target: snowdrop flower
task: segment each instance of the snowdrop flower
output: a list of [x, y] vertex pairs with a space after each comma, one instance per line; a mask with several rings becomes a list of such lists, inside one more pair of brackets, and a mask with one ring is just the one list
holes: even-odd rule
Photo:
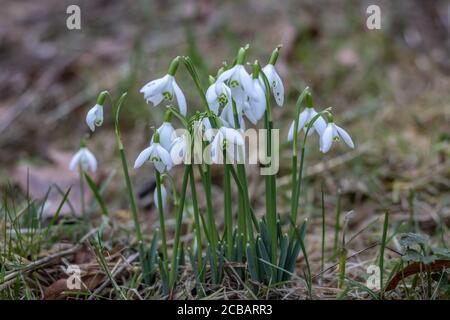
[[161, 78], [151, 81], [141, 88], [140, 92], [144, 94], [144, 98], [148, 104], [149, 101], [151, 101], [155, 107], [160, 104], [163, 100], [168, 101], [172, 101], [175, 95], [177, 102], [181, 114], [185, 116], [187, 112], [187, 106], [185, 97], [179, 86], [177, 84], [174, 77], [179, 63], [179, 56], [172, 61], [168, 74]]
[[183, 134], [173, 140], [170, 149], [170, 155], [174, 166], [175, 165], [182, 164], [185, 159], [186, 155], [190, 150], [191, 143], [190, 142], [187, 136], [187, 135]]
[[98, 127], [102, 125], [103, 121], [103, 107], [107, 93], [108, 92], [104, 91], [99, 94], [99, 95], [97, 99], [97, 103], [89, 110], [86, 116], [86, 122], [91, 131], [95, 132], [95, 127], [97, 126]]
[[273, 64], [267, 64], [262, 70], [266, 76], [273, 93], [276, 102], [278, 106], [283, 106], [284, 100], [284, 87], [282, 81], [275, 68]]
[[79, 165], [83, 171], [88, 171], [89, 169], [93, 172], [95, 172], [97, 168], [97, 161], [95, 157], [92, 152], [87, 149], [86, 147], [82, 147], [73, 157], [70, 162], [69, 167], [70, 170], [73, 171], [77, 169]]
[[206, 93], [206, 98], [209, 106], [211, 110], [217, 115], [219, 115], [219, 107], [223, 108], [227, 105], [231, 103], [231, 90], [225, 83], [221, 82], [216, 82], [211, 84]]
[[266, 76], [269, 84], [270, 85], [276, 102], [279, 106], [283, 106], [284, 100], [284, 87], [281, 79], [276, 70], [274, 66], [278, 57], [281, 46], [278, 46], [273, 52], [269, 60], [269, 62], [262, 70]]
[[[166, 208], [167, 200], [167, 192], [163, 184], [161, 184], [161, 192], [162, 204], [164, 210]], [[157, 209], [159, 209], [158, 195], [157, 188], [155, 188], [154, 193], [154, 203]]]
[[165, 114], [164, 118], [163, 123], [157, 130], [159, 134], [160, 138], [160, 145], [168, 151], [170, 151], [171, 146], [173, 141], [176, 137], [175, 129], [174, 128], [171, 123], [172, 115], [171, 111], [167, 111]]
[[153, 137], [153, 140], [148, 148], [144, 149], [138, 156], [135, 162], [134, 167], [136, 169], [140, 167], [147, 161], [151, 161], [159, 172], [162, 173], [171, 169], [173, 165], [169, 152], [165, 148], [161, 146], [160, 141], [160, 137], [157, 131]]
[[239, 51], [236, 65], [220, 74], [217, 79], [216, 83], [221, 83], [226, 82], [231, 89], [231, 93], [233, 97], [236, 101], [241, 100], [243, 95], [254, 97], [254, 90], [252, 80], [250, 75], [248, 74], [243, 65], [245, 59], [245, 55], [246, 49], [242, 48]]
[[333, 141], [339, 141], [341, 137], [350, 148], [354, 149], [354, 144], [349, 134], [343, 129], [335, 124], [331, 115], [329, 115], [328, 120], [328, 124], [321, 137], [320, 144], [320, 151], [324, 153], [328, 152], [330, 149]]
[[86, 122], [89, 127], [91, 131], [95, 131], [95, 127], [97, 126], [98, 127], [102, 125], [103, 121], [103, 106], [98, 104], [97, 104], [89, 110], [86, 117]]
[[[318, 114], [313, 107], [308, 106], [300, 113], [298, 123], [298, 134], [303, 127], [305, 134], [307, 130], [307, 126], [316, 115]], [[312, 126], [308, 133], [310, 136], [316, 130], [321, 137], [327, 125], [325, 121], [321, 115], [315, 121]], [[292, 121], [288, 134], [288, 140], [291, 141], [293, 140], [293, 134], [295, 123], [296, 122]]]
[[264, 87], [260, 78], [253, 78], [253, 83], [255, 95], [254, 97], [249, 97], [247, 101], [243, 105], [243, 112], [248, 119], [251, 123], [256, 124], [263, 116], [266, 109], [266, 99]]
[[[237, 159], [239, 160], [239, 148], [244, 145], [244, 140], [241, 134], [236, 129], [229, 128], [222, 126], [218, 131], [211, 145], [211, 159], [213, 163], [220, 164], [223, 157], [223, 152], [224, 148], [228, 159], [234, 162], [236, 151], [238, 155]], [[226, 162], [229, 163], [229, 161]]]

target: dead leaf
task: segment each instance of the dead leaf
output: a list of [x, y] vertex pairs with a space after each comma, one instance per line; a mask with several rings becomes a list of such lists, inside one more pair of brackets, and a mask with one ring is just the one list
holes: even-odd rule
[[433, 263], [427, 265], [421, 262], [416, 262], [409, 265], [399, 272], [392, 278], [387, 286], [386, 291], [390, 291], [395, 289], [400, 281], [408, 276], [416, 274], [424, 271], [428, 269], [432, 272], [436, 272], [450, 267], [450, 260], [438, 260]]

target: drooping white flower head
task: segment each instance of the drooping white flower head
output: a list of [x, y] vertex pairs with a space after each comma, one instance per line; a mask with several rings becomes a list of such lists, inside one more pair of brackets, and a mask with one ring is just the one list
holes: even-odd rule
[[90, 129], [90, 130], [94, 132], [96, 126], [98, 127], [102, 125], [103, 121], [103, 106], [98, 104], [97, 104], [89, 110], [86, 116], [86, 122]]
[[206, 98], [209, 106], [211, 110], [217, 115], [219, 115], [219, 109], [220, 107], [224, 108], [227, 105], [231, 103], [231, 90], [225, 83], [221, 82], [215, 82], [208, 87], [206, 94]]
[[172, 143], [176, 136], [175, 130], [171, 123], [167, 121], [164, 121], [162, 125], [157, 129], [158, 134], [159, 132], [161, 146], [167, 150], [168, 151], [170, 151]]
[[243, 99], [243, 96], [254, 97], [254, 91], [253, 84], [251, 80], [251, 76], [247, 72], [244, 66], [246, 53], [248, 47], [240, 48], [237, 56], [235, 65], [229, 69], [221, 73], [218, 77], [216, 83], [226, 83], [231, 90], [231, 94], [234, 100], [238, 101]]
[[95, 157], [92, 152], [87, 149], [86, 147], [83, 147], [79, 149], [79, 150], [73, 157], [70, 162], [69, 167], [70, 170], [73, 171], [77, 169], [80, 165], [83, 171], [87, 171], [90, 170], [93, 172], [95, 172], [97, 168], [97, 161]]
[[350, 148], [354, 149], [354, 144], [349, 134], [343, 129], [335, 124], [333, 120], [332, 116], [329, 116], [328, 123], [326, 128], [323, 133], [321, 137], [320, 144], [320, 151], [324, 153], [329, 151], [334, 140], [335, 141], [339, 141], [341, 137]]
[[283, 106], [284, 100], [284, 87], [283, 83], [274, 66], [275, 65], [268, 63], [262, 70], [266, 76], [273, 93], [276, 102], [278, 106]]
[[[284, 87], [283, 83], [274, 66], [278, 59], [280, 50], [282, 46], [278, 45], [273, 51], [269, 59], [268, 63], [262, 70], [264, 74], [267, 78], [269, 86], [272, 90], [277, 105], [283, 106], [284, 100]], [[263, 86], [264, 90], [266, 88]]]
[[[167, 193], [166, 189], [162, 183], [161, 186], [161, 190], [162, 206], [164, 210], [166, 208], [167, 200]], [[159, 205], [157, 188], [155, 188], [154, 193], [154, 203], [156, 208], [159, 209]]]
[[240, 151], [244, 152], [243, 151], [244, 140], [240, 132], [234, 129], [222, 126], [218, 131], [211, 144], [211, 158], [212, 162], [218, 164], [222, 163], [223, 157], [223, 152], [225, 148], [227, 158], [226, 161], [227, 163], [236, 161], [234, 159], [240, 160]]
[[247, 101], [243, 105], [243, 113], [248, 119], [251, 123], [256, 124], [263, 116], [266, 109], [266, 97], [265, 93], [264, 86], [259, 78], [252, 79], [255, 95], [254, 97], [249, 97]]
[[[311, 121], [317, 114], [317, 113], [313, 107], [307, 107], [299, 114], [298, 125], [298, 134], [302, 128], [306, 134], [307, 126]], [[312, 126], [307, 135], [310, 135], [316, 131], [321, 137], [327, 125], [325, 121], [321, 115], [315, 121]], [[288, 134], [288, 140], [291, 141], [293, 140], [294, 128], [296, 122], [292, 121]]]
[[170, 154], [172, 161], [173, 165], [177, 165], [183, 163], [188, 154], [189, 154], [191, 146], [191, 142], [187, 135], [183, 134], [173, 140], [170, 149]]
[[174, 76], [178, 67], [179, 61], [179, 56], [172, 61], [172, 62], [169, 68], [168, 74], [161, 78], [151, 81], [145, 85], [141, 88], [140, 92], [144, 94], [144, 98], [148, 104], [149, 101], [151, 101], [155, 107], [160, 104], [163, 100], [168, 101], [172, 101], [175, 95], [177, 102], [178, 106], [181, 114], [185, 116], [187, 112], [187, 106], [185, 96], [176, 82]]
[[165, 148], [161, 146], [160, 142], [159, 133], [156, 132], [151, 143], [149, 147], [143, 150], [138, 156], [134, 164], [134, 168], [136, 169], [140, 167], [147, 161], [151, 161], [154, 165], [157, 170], [161, 173], [163, 173], [171, 169], [173, 165], [169, 152]]

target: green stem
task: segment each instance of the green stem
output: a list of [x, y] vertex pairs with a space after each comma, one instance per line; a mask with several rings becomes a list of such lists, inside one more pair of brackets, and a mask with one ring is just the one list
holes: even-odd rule
[[[276, 190], [276, 179], [275, 175], [265, 175], [266, 195], [266, 218], [269, 231], [269, 235], [271, 239], [271, 263], [275, 266], [277, 262], [277, 250], [278, 248], [277, 225]], [[273, 126], [272, 119], [272, 112], [270, 94], [270, 86], [267, 78], [263, 72], [259, 73], [265, 85], [266, 107], [265, 115], [266, 143], [267, 155], [272, 161], [272, 130]], [[272, 269], [272, 275], [273, 279], [276, 279], [277, 270], [274, 266]]]
[[138, 217], [138, 210], [136, 204], [135, 197], [130, 177], [129, 178], [128, 166], [121, 138], [119, 124], [119, 120], [120, 110], [124, 100], [126, 96], [126, 93], [122, 94], [116, 104], [113, 103], [112, 97], [107, 93], [112, 103], [112, 109], [115, 116], [115, 128], [116, 142], [119, 150], [124, 177], [128, 193], [129, 200], [132, 217], [134, 224], [137, 239], [138, 243], [138, 248], [140, 259], [141, 265], [143, 272], [145, 281], [148, 281], [148, 277], [149, 275], [147, 262], [144, 245], [143, 238]]
[[[194, 212], [194, 216], [195, 230], [197, 245], [197, 264], [199, 269], [203, 267], [202, 248], [201, 226], [200, 217], [198, 203], [197, 199], [197, 195], [194, 176], [194, 172], [191, 165], [189, 172], [189, 176], [191, 189], [193, 206]], [[199, 282], [202, 277], [201, 273], [199, 273]]]
[[159, 171], [155, 169], [156, 188], [158, 205], [159, 217], [161, 233], [162, 247], [164, 263], [166, 266], [167, 270], [168, 258], [167, 239], [167, 235], [165, 225], [164, 210], [162, 197], [161, 184], [161, 176]]
[[80, 193], [80, 198], [82, 215], [83, 219], [86, 219], [86, 207], [84, 193], [84, 189], [83, 170], [81, 166], [81, 164], [79, 167], [79, 175]]
[[173, 248], [170, 277], [169, 276], [170, 287], [173, 288], [176, 282], [176, 279], [178, 267], [178, 251], [181, 233], [183, 212], [184, 208], [185, 199], [187, 186], [189, 175], [190, 170], [192, 170], [192, 165], [188, 163], [185, 167], [182, 184], [181, 191], [180, 200], [178, 208], [176, 215], [176, 224], [175, 231]]
[[380, 298], [383, 299], [384, 293], [384, 285], [383, 281], [384, 267], [384, 253], [386, 245], [387, 239], [387, 234], [389, 223], [389, 215], [387, 210], [385, 213], [384, 220], [382, 237], [380, 247], [379, 265], [380, 273]]
[[[225, 225], [226, 233], [225, 237], [227, 245], [227, 255], [228, 259], [232, 259], [233, 249], [232, 237], [233, 229], [232, 225], [231, 196], [231, 192], [230, 175], [229, 168], [230, 164], [225, 163], [224, 168], [224, 209]], [[226, 159], [226, 153], [224, 150], [224, 159]]]

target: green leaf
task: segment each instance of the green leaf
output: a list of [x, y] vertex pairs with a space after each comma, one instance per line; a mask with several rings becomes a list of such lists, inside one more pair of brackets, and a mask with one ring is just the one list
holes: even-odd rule
[[83, 172], [85, 179], [86, 180], [89, 187], [93, 193], [95, 198], [98, 203], [103, 215], [105, 216], [109, 216], [109, 212], [108, 211], [101, 195], [95, 183], [89, 175], [85, 172]]

